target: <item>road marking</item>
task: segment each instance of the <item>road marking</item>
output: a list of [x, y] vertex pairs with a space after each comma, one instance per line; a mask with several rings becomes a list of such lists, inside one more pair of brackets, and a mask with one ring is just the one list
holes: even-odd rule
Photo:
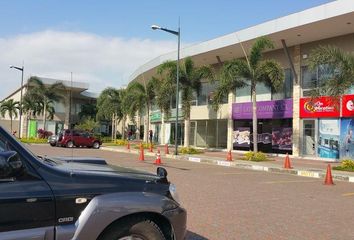
[[269, 184], [285, 183], [304, 183], [319, 182], [318, 180], [282, 180], [280, 181], [272, 181], [264, 182], [262, 183]]
[[297, 175], [305, 177], [319, 178], [320, 177], [318, 172], [306, 171], [298, 171]]
[[199, 158], [193, 157], [189, 157], [188, 160], [192, 162], [201, 162], [201, 159]]
[[217, 163], [217, 165], [221, 166], [225, 166], [230, 167], [231, 165], [231, 163], [230, 162], [222, 161], [218, 160]]
[[352, 192], [343, 194], [341, 195], [344, 197], [354, 196], [354, 192]]
[[215, 175], [247, 175], [245, 174], [249, 175], [256, 174], [262, 174], [259, 172], [260, 173], [255, 172], [251, 173], [253, 172], [241, 172], [239, 173], [215, 173]]

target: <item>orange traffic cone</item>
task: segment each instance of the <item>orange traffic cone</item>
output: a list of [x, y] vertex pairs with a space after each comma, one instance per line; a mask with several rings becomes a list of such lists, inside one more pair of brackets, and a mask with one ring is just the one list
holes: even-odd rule
[[153, 149], [152, 142], [149, 147], [149, 152], [153, 152]]
[[284, 163], [284, 168], [287, 169], [292, 169], [290, 159], [288, 154], [287, 152]]
[[128, 140], [127, 148], [130, 152], [130, 142]]
[[160, 165], [161, 163], [161, 159], [160, 152], [159, 148], [157, 151], [155, 163], [156, 165]]
[[169, 151], [168, 144], [165, 144], [165, 154], [169, 154]]
[[140, 144], [140, 152], [139, 159], [140, 161], [144, 161], [144, 149], [142, 144]]
[[324, 185], [334, 185], [333, 179], [332, 177], [331, 168], [330, 164], [328, 164], [327, 168], [326, 179], [325, 177]]
[[232, 155], [231, 150], [230, 150], [227, 155], [227, 161], [232, 161]]

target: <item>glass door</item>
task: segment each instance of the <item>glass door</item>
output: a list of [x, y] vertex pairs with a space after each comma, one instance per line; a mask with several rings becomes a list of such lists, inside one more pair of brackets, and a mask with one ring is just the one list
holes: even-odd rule
[[315, 152], [316, 146], [316, 142], [315, 135], [316, 137], [315, 130], [315, 120], [303, 120], [303, 155], [308, 155], [315, 156], [316, 154], [316, 150]]

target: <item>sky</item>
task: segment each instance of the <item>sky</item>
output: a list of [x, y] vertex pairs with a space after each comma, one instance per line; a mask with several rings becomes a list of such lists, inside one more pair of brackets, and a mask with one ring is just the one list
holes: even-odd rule
[[90, 91], [98, 92], [109, 86], [118, 88], [127, 85], [130, 76], [138, 67], [160, 55], [176, 50], [177, 40], [175, 36], [164, 32], [151, 30], [150, 25], [155, 24], [172, 29], [177, 29], [180, 17], [182, 47], [212, 39], [227, 34], [280, 17], [316, 6], [330, 2], [330, 0], [227, 0], [131, 0], [127, 1], [107, 0], [0, 0], [0, 85], [0, 99], [6, 97], [20, 86], [21, 72], [14, 69], [9, 69], [9, 65], [21, 66], [24, 62], [24, 70], [25, 81], [31, 76], [36, 76], [66, 80], [70, 80], [70, 75], [72, 71], [74, 81], [86, 82], [90, 84]]

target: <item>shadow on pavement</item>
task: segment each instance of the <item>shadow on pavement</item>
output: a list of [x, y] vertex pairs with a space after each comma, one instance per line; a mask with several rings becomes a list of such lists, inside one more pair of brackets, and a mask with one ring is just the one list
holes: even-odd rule
[[185, 240], [208, 240], [208, 238], [206, 238], [198, 234], [188, 231], [187, 232]]

